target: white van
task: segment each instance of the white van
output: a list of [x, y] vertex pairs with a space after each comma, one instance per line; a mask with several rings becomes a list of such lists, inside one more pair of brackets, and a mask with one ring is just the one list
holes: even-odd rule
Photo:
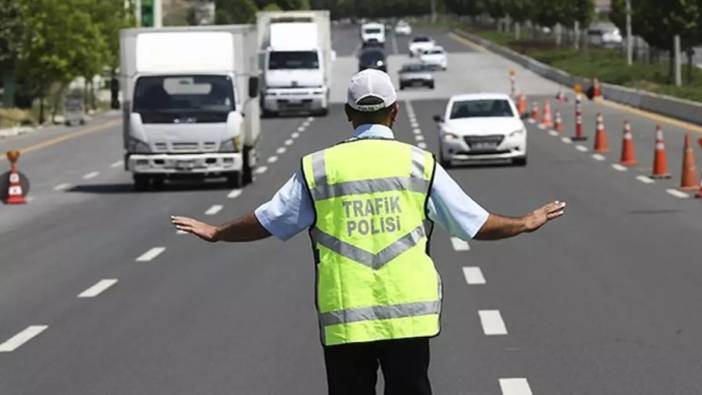
[[366, 23], [361, 26], [361, 40], [364, 45], [371, 44], [376, 44], [385, 45], [385, 26], [380, 23]]

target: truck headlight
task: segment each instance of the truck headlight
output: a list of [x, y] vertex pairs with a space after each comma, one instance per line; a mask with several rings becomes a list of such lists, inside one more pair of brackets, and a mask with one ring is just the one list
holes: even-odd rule
[[239, 136], [238, 136], [231, 139], [228, 139], [221, 142], [219, 151], [222, 152], [238, 152], [240, 143], [239, 145], [240, 140]]
[[133, 153], [149, 153], [152, 151], [151, 150], [148, 144], [144, 142], [133, 137], [130, 137], [128, 141], [128, 152]]
[[512, 132], [508, 135], [510, 139], [518, 136], [520, 136], [526, 133], [526, 130], [522, 128], [523, 129], [519, 129]]

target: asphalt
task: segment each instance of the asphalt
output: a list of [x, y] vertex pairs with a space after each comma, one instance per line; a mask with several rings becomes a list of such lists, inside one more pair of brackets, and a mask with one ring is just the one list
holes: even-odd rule
[[[162, 191], [133, 193], [129, 175], [113, 164], [121, 158], [121, 125], [99, 118], [93, 123], [107, 127], [24, 155], [20, 168], [32, 179], [32, 201], [24, 207], [0, 206], [0, 344], [30, 325], [48, 325], [47, 329], [12, 352], [0, 353], [0, 394], [322, 394], [326, 386], [313, 304], [314, 266], [305, 232], [285, 243], [272, 239], [246, 244], [209, 244], [175, 232], [167, 221], [170, 214], [189, 215], [220, 223], [250, 211], [269, 198], [299, 165], [300, 156], [347, 138], [352, 133], [337, 100], [327, 117], [307, 121], [307, 117], [264, 119], [261, 152], [266, 169], [234, 199], [223, 185], [169, 185]], [[700, 394], [702, 320], [697, 312], [702, 278], [697, 240], [702, 231], [702, 202], [669, 195], [678, 182], [684, 129], [663, 123], [673, 179], [646, 184], [634, 177], [649, 174], [655, 120], [599, 102], [584, 104], [586, 132], [592, 137], [595, 112], [604, 113], [612, 149], [603, 162], [592, 159], [592, 138], [583, 144], [591, 151], [583, 152], [529, 123], [529, 166], [459, 166], [448, 171], [468, 193], [491, 212], [519, 216], [554, 198], [568, 202], [568, 215], [539, 232], [500, 242], [469, 242], [470, 250], [456, 250], [446, 232], [435, 231], [431, 249], [444, 283], [443, 330], [432, 342], [431, 377], [436, 394], [516, 394], [500, 388], [501, 378], [524, 378], [533, 394]], [[441, 113], [450, 94], [492, 86], [499, 91], [508, 91], [507, 71], [513, 67], [530, 101], [554, 97], [559, 87], [490, 54], [465, 45], [441, 31], [429, 32], [451, 52], [450, 65], [433, 93], [401, 92], [402, 111], [395, 128], [398, 140], [423, 143], [437, 153], [438, 135], [431, 115]], [[617, 161], [621, 122], [631, 121], [641, 165], [623, 172], [610, 167]], [[338, 65], [351, 65], [358, 42], [357, 28], [339, 28], [333, 33]], [[478, 311], [499, 310], [508, 334], [486, 336]], [[119, 280], [93, 299], [76, 297], [101, 279]], [[487, 283], [480, 285], [466, 284], [463, 267], [479, 267]], [[334, 81], [338, 89], [354, 68], [334, 67]], [[41, 134], [13, 139], [18, 148], [42, 142]], [[572, 134], [572, 103], [561, 106], [568, 135]], [[148, 262], [135, 259], [156, 246], [166, 250]], [[418, 128], [409, 124], [409, 106], [415, 111]], [[214, 204], [224, 208], [212, 217], [204, 214]], [[59, 183], [71, 183], [65, 191], [52, 190]], [[95, 171], [100, 175], [85, 180], [82, 176]], [[51, 132], [61, 136], [76, 129]], [[421, 129], [419, 142], [412, 129]], [[406, 46], [401, 36], [397, 48]]]

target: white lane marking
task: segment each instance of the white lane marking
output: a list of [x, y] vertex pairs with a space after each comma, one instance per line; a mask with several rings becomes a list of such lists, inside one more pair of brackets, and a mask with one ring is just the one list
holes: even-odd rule
[[207, 215], [215, 215], [221, 211], [223, 207], [222, 205], [212, 205], [211, 207], [206, 210], [204, 214]]
[[532, 395], [532, 392], [526, 378], [499, 378], [499, 384], [503, 395]]
[[261, 174], [265, 173], [268, 169], [268, 167], [266, 166], [260, 166], [256, 168], [254, 172], [256, 174]]
[[289, 146], [293, 144], [295, 142], [291, 139], [286, 140], [284, 143], [286, 146]]
[[451, 237], [451, 242], [454, 250], [457, 251], [466, 251], [470, 250], [470, 247], [468, 242], [459, 238], [455, 237]]
[[466, 282], [470, 285], [479, 285], [486, 284], [486, 281], [480, 268], [478, 267], [463, 267], [463, 271]]
[[306, 126], [301, 126], [297, 128], [297, 131], [300, 132], [304, 132], [306, 128]]
[[26, 328], [22, 331], [12, 337], [1, 344], [0, 345], [0, 352], [11, 352], [15, 350], [48, 328], [48, 325], [31, 325]]
[[671, 195], [678, 198], [682, 199], [686, 199], [690, 197], [687, 193], [679, 191], [675, 189], [667, 189], [666, 192]]
[[417, 128], [414, 128], [413, 131], [414, 134], [420, 134], [422, 133], [421, 129]]
[[296, 139], [301, 135], [297, 132], [295, 132], [291, 134], [291, 138], [294, 139]]
[[554, 136], [558, 136], [559, 134], [558, 132], [554, 130], [550, 130], [549, 133], [549, 135]]
[[184, 235], [188, 233], [188, 232], [180, 230], [178, 230], [175, 232], [179, 235]]
[[655, 182], [655, 181], [649, 177], [641, 175], [640, 175], [636, 177], [636, 179], [643, 183], [648, 184], [656, 183]]
[[562, 136], [561, 141], [566, 144], [570, 144], [572, 143], [572, 139], [568, 137], [563, 137]]
[[415, 136], [415, 140], [418, 141], [424, 141], [424, 137], [420, 134], [416, 135]]
[[307, 122], [310, 123], [314, 121], [315, 119], [315, 118], [310, 116], [310, 117], [307, 118]]
[[119, 281], [116, 279], [102, 279], [92, 286], [81, 293], [76, 297], [81, 298], [92, 298], [97, 296], [106, 290], [113, 285]]
[[124, 162], [122, 161], [124, 160], [118, 160], [110, 165], [111, 168], [114, 168], [122, 166]]
[[27, 196], [25, 200], [26, 200], [27, 203], [29, 203], [35, 200], [36, 196], [32, 196], [34, 195], [30, 196]]
[[546, 126], [542, 124], [540, 124], [539, 123], [538, 128], [542, 130], [546, 130]]
[[100, 173], [98, 171], [95, 171], [88, 173], [84, 175], [83, 176], [82, 178], [87, 180], [90, 179], [97, 177]]
[[598, 161], [603, 161], [607, 158], [606, 157], [600, 154], [594, 154], [593, 153], [592, 158]]
[[57, 185], [52, 189], [55, 191], [63, 191], [69, 189], [71, 186], [71, 184], [67, 183], [62, 183]]
[[618, 171], [623, 172], [627, 171], [628, 169], [624, 166], [620, 164], [616, 163], [615, 163], [611, 165], [612, 168]]
[[428, 148], [427, 147], [427, 145], [423, 142], [421, 142], [417, 144], [418, 147], [424, 149]]
[[577, 145], [576, 144], [575, 149], [581, 152], [587, 152], [588, 150], [588, 148], [582, 145]]
[[485, 335], [507, 335], [507, 330], [504, 322], [499, 311], [500, 310], [479, 310], [479, 315], [483, 329]]
[[233, 189], [227, 196], [227, 198], [233, 199], [238, 197], [242, 194], [242, 190], [240, 189]]
[[410, 126], [413, 128], [418, 128], [419, 126], [419, 125], [416, 121], [414, 122], [410, 122]]
[[534, 119], [530, 118], [526, 120], [528, 121], [527, 122], [531, 124], [535, 124], [536, 122]]
[[267, 160], [268, 163], [273, 163], [277, 162], [278, 158], [278, 157], [274, 155], [270, 157]]
[[166, 247], [154, 247], [144, 253], [135, 260], [138, 262], [145, 262], [150, 261], [154, 259], [158, 256], [165, 251]]
[[276, 150], [276, 153], [280, 155], [281, 154], [285, 153], [286, 152], [286, 148], [285, 147], [281, 147]]

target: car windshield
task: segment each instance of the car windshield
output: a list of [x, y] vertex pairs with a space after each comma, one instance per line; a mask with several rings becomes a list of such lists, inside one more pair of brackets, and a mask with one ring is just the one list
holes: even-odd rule
[[270, 53], [269, 60], [269, 64], [268, 68], [271, 70], [282, 69], [318, 69], [319, 65], [318, 54], [314, 51], [276, 51]]
[[444, 53], [443, 50], [437, 49], [433, 49], [431, 50], [425, 51], [425, 54], [431, 54], [429, 55], [436, 54], [442, 54]]
[[401, 70], [403, 72], [417, 72], [429, 70], [428, 66], [427, 66], [423, 64], [407, 64], [403, 66]]
[[377, 34], [381, 33], [381, 29], [379, 28], [368, 28], [363, 31], [367, 34]]
[[503, 99], [486, 99], [482, 100], [470, 100], [454, 102], [451, 108], [450, 119], [486, 117], [513, 117], [514, 115], [508, 101]]
[[413, 42], [417, 43], [422, 42], [428, 42], [431, 40], [427, 37], [415, 37], [413, 40]]

